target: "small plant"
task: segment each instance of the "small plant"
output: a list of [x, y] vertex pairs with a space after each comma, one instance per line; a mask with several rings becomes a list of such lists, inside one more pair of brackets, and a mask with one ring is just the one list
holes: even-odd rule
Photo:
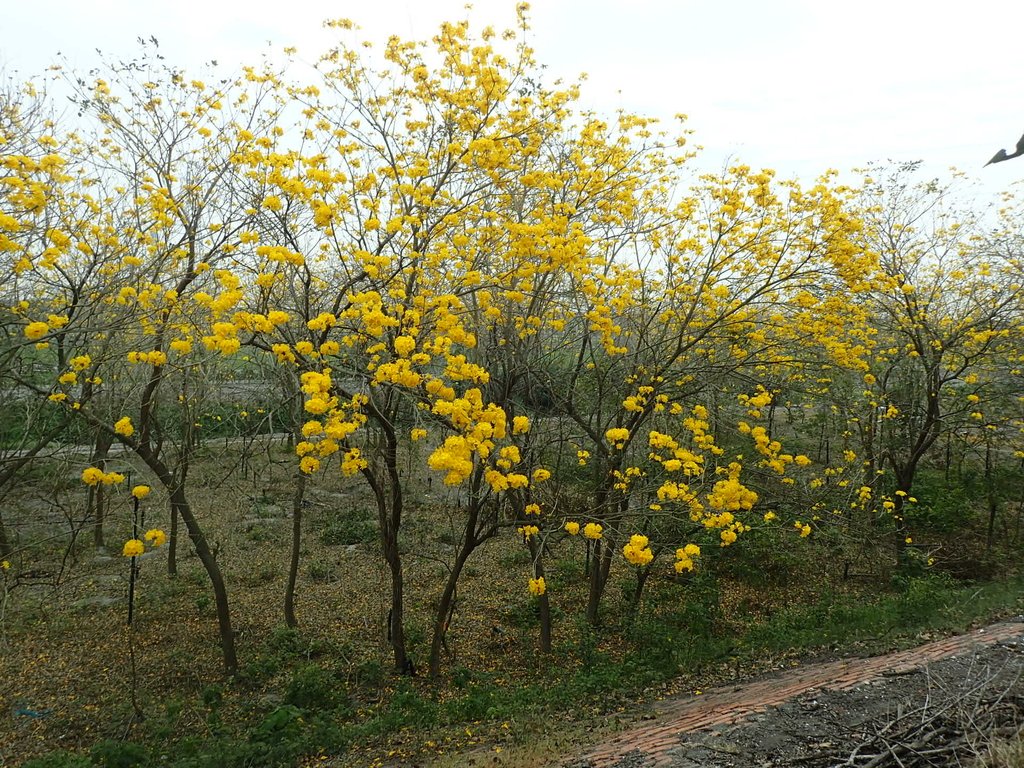
[[327, 523], [320, 533], [320, 541], [327, 546], [344, 546], [358, 544], [373, 543], [377, 538], [377, 530], [374, 524], [367, 520], [348, 518], [336, 518]]
[[47, 755], [29, 760], [23, 764], [23, 768], [93, 768], [93, 763], [87, 756], [73, 753], [61, 750]]
[[342, 691], [339, 681], [334, 674], [315, 664], [307, 664], [296, 670], [288, 684], [285, 696], [285, 702], [307, 712], [330, 711], [348, 707], [347, 698]]
[[354, 674], [354, 679], [357, 684], [371, 688], [379, 688], [383, 683], [385, 679], [385, 671], [383, 666], [378, 660], [369, 660], [358, 665]]
[[311, 561], [308, 566], [307, 571], [309, 579], [316, 582], [330, 583], [336, 580], [336, 573], [335, 566], [327, 559], [319, 558]]
[[98, 743], [92, 748], [90, 753], [92, 764], [104, 768], [136, 768], [136, 766], [146, 766], [150, 764], [150, 756], [148, 750], [141, 745], [129, 742], [121, 742], [107, 739]]

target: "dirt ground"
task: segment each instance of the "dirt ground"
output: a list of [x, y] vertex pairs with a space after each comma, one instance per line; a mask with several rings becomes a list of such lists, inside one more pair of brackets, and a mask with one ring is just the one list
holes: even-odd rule
[[[837, 679], [838, 691], [822, 685], [734, 722], [723, 722], [710, 728], [683, 729], [684, 720], [640, 728], [632, 735], [638, 746], [609, 760], [608, 751], [568, 763], [573, 768], [609, 767], [614, 768], [747, 768], [851, 766], [968, 766], [993, 737], [1009, 738], [1024, 730], [1024, 624], [1017, 635], [916, 666], [906, 662], [907, 652], [891, 668], [851, 687]], [[742, 715], [745, 707], [757, 709], [758, 682], [734, 687], [736, 695], [731, 707]], [[864, 660], [864, 666], [880, 663], [880, 659]]]

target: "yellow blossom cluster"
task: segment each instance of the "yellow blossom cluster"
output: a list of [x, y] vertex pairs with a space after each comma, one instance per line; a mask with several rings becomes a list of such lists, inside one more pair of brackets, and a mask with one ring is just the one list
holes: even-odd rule
[[648, 442], [653, 451], [650, 455], [651, 459], [660, 463], [667, 472], [680, 472], [689, 477], [700, 475], [703, 471], [704, 457], [680, 446], [678, 442], [671, 436], [651, 429]]
[[518, 528], [516, 531], [526, 539], [528, 539], [539, 534], [539, 527], [535, 525], [525, 525]]
[[24, 329], [24, 335], [31, 341], [37, 341], [46, 335], [50, 329], [47, 323], [40, 321], [35, 321], [26, 325]]
[[609, 444], [618, 449], [623, 449], [630, 436], [629, 430], [621, 427], [607, 429], [605, 433], [605, 437]]
[[653, 560], [654, 556], [649, 544], [649, 540], [647, 536], [637, 534], [633, 534], [628, 543], [624, 546], [623, 553], [626, 560], [635, 565], [641, 566], [649, 564]]
[[684, 547], [677, 549], [675, 553], [676, 557], [674, 568], [677, 573], [681, 573], [685, 571], [692, 572], [695, 567], [694, 560], [701, 555], [700, 547], [692, 543], [688, 543]]
[[142, 540], [133, 538], [126, 541], [122, 549], [122, 555], [125, 557], [136, 557], [145, 553], [145, 542], [156, 549], [166, 543], [167, 538], [166, 534], [163, 530], [154, 528], [146, 531]]
[[106, 473], [102, 470], [96, 467], [89, 467], [81, 472], [81, 479], [84, 484], [91, 486], [95, 486], [99, 484], [108, 485], [114, 485], [124, 482], [125, 478], [123, 474], [115, 472]]
[[167, 361], [167, 355], [162, 351], [156, 350], [146, 352], [132, 351], [127, 354], [127, 361], [133, 364], [146, 363], [156, 367], [165, 365]]

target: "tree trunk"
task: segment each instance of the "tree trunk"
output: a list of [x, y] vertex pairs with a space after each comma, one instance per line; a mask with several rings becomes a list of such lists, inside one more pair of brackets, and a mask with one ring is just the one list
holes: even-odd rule
[[200, 526], [191, 509], [183, 488], [179, 486], [172, 490], [172, 498], [182, 518], [198, 556], [210, 579], [214, 594], [225, 671], [227, 675], [232, 676], [237, 672], [238, 666], [235, 644], [235, 636], [231, 621], [228, 597], [222, 574], [216, 559]]
[[430, 677], [438, 677], [440, 670], [440, 655], [448, 630], [456, 593], [457, 583], [465, 564], [474, 548], [469, 542], [465, 542], [457, 555], [453, 567], [450, 572], [436, 610], [428, 665]]
[[[542, 653], [549, 654], [552, 649], [552, 633], [550, 603], [547, 590], [538, 597], [540, 641], [540, 649]], [[535, 578], [544, 578], [545, 573], [540, 545], [531, 537], [528, 542], [534, 565]]]
[[2, 516], [0, 516], [0, 557], [7, 558], [12, 554], [13, 548], [8, 537], [5, 527], [3, 523]]
[[631, 625], [639, 612], [642, 595], [646, 583], [652, 570], [648, 567], [642, 567], [637, 570], [636, 577], [636, 582], [631, 603], [631, 615], [629, 619]]
[[404, 591], [402, 566], [396, 542], [385, 546], [385, 558], [390, 569], [392, 590], [391, 601], [391, 608], [389, 612], [389, 635], [394, 657], [395, 670], [401, 674], [413, 674], [414, 670], [407, 655], [406, 643], [404, 633]]
[[[87, 502], [87, 515], [93, 518], [93, 529], [94, 547], [99, 548], [105, 547], [104, 530], [105, 507], [106, 505], [104, 484], [98, 483], [89, 487]], [[91, 460], [93, 466], [105, 471], [105, 462], [113, 441], [112, 436], [104, 430], [98, 430]]]
[[137, 454], [155, 474], [170, 495], [172, 514], [180, 514], [196, 552], [208, 575], [213, 589], [225, 672], [229, 676], [236, 674], [238, 667], [234, 631], [232, 626], [227, 592], [221, 571], [207, 539], [192, 510], [186, 494], [183, 481], [176, 477], [164, 463], [153, 453], [147, 443], [135, 447]]
[[297, 475], [292, 509], [293, 519], [291, 548], [288, 577], [284, 602], [284, 613], [287, 626], [293, 628], [298, 626], [294, 605], [295, 588], [300, 557], [302, 509], [306, 484], [306, 475], [300, 471]]
[[986, 552], [990, 552], [994, 542], [995, 525], [998, 512], [998, 501], [995, 489], [995, 482], [993, 468], [991, 444], [991, 440], [986, 440], [985, 469], [985, 480], [989, 514], [988, 519], [986, 538]]
[[177, 577], [177, 559], [178, 531], [179, 513], [173, 502], [170, 506], [170, 521], [168, 541], [167, 573], [169, 577]]
[[613, 555], [614, 546], [603, 538], [595, 540], [594, 555], [591, 570], [590, 587], [587, 610], [587, 621], [593, 625], [597, 625], [599, 618], [599, 607], [610, 571]]
[[[599, 608], [610, 569], [613, 545], [605, 538], [594, 540], [593, 555], [590, 567], [590, 579], [588, 600], [586, 616], [589, 623], [595, 626], [598, 622]], [[618, 507], [610, 512], [606, 508], [610, 495], [607, 487], [603, 487], [595, 494], [595, 510], [606, 512], [602, 520], [605, 536], [610, 536], [612, 525], [618, 521], [619, 517], [615, 513]], [[611, 475], [613, 468], [609, 468], [607, 475]]]

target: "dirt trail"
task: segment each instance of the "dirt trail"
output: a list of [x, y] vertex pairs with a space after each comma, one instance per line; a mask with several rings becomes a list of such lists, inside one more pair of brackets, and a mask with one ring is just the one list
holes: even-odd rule
[[[941, 672], [951, 678], [975, 678], [981, 668], [1006, 670], [1006, 674], [992, 674], [992, 680], [1024, 688], [1020, 679], [1024, 664], [1024, 620], [1000, 623], [910, 649], [879, 656], [810, 664], [696, 694], [675, 697], [660, 703], [653, 718], [631, 728], [596, 746], [582, 757], [563, 763], [568, 768], [687, 768], [694, 766], [754, 766], [830, 764], [824, 757], [816, 763], [815, 748], [821, 753], [838, 749], [844, 736], [851, 738], [872, 718], [892, 708], [911, 706], [915, 696], [934, 696]], [[942, 684], [947, 700], [955, 684]], [[939, 662], [958, 661], [939, 671]]]

